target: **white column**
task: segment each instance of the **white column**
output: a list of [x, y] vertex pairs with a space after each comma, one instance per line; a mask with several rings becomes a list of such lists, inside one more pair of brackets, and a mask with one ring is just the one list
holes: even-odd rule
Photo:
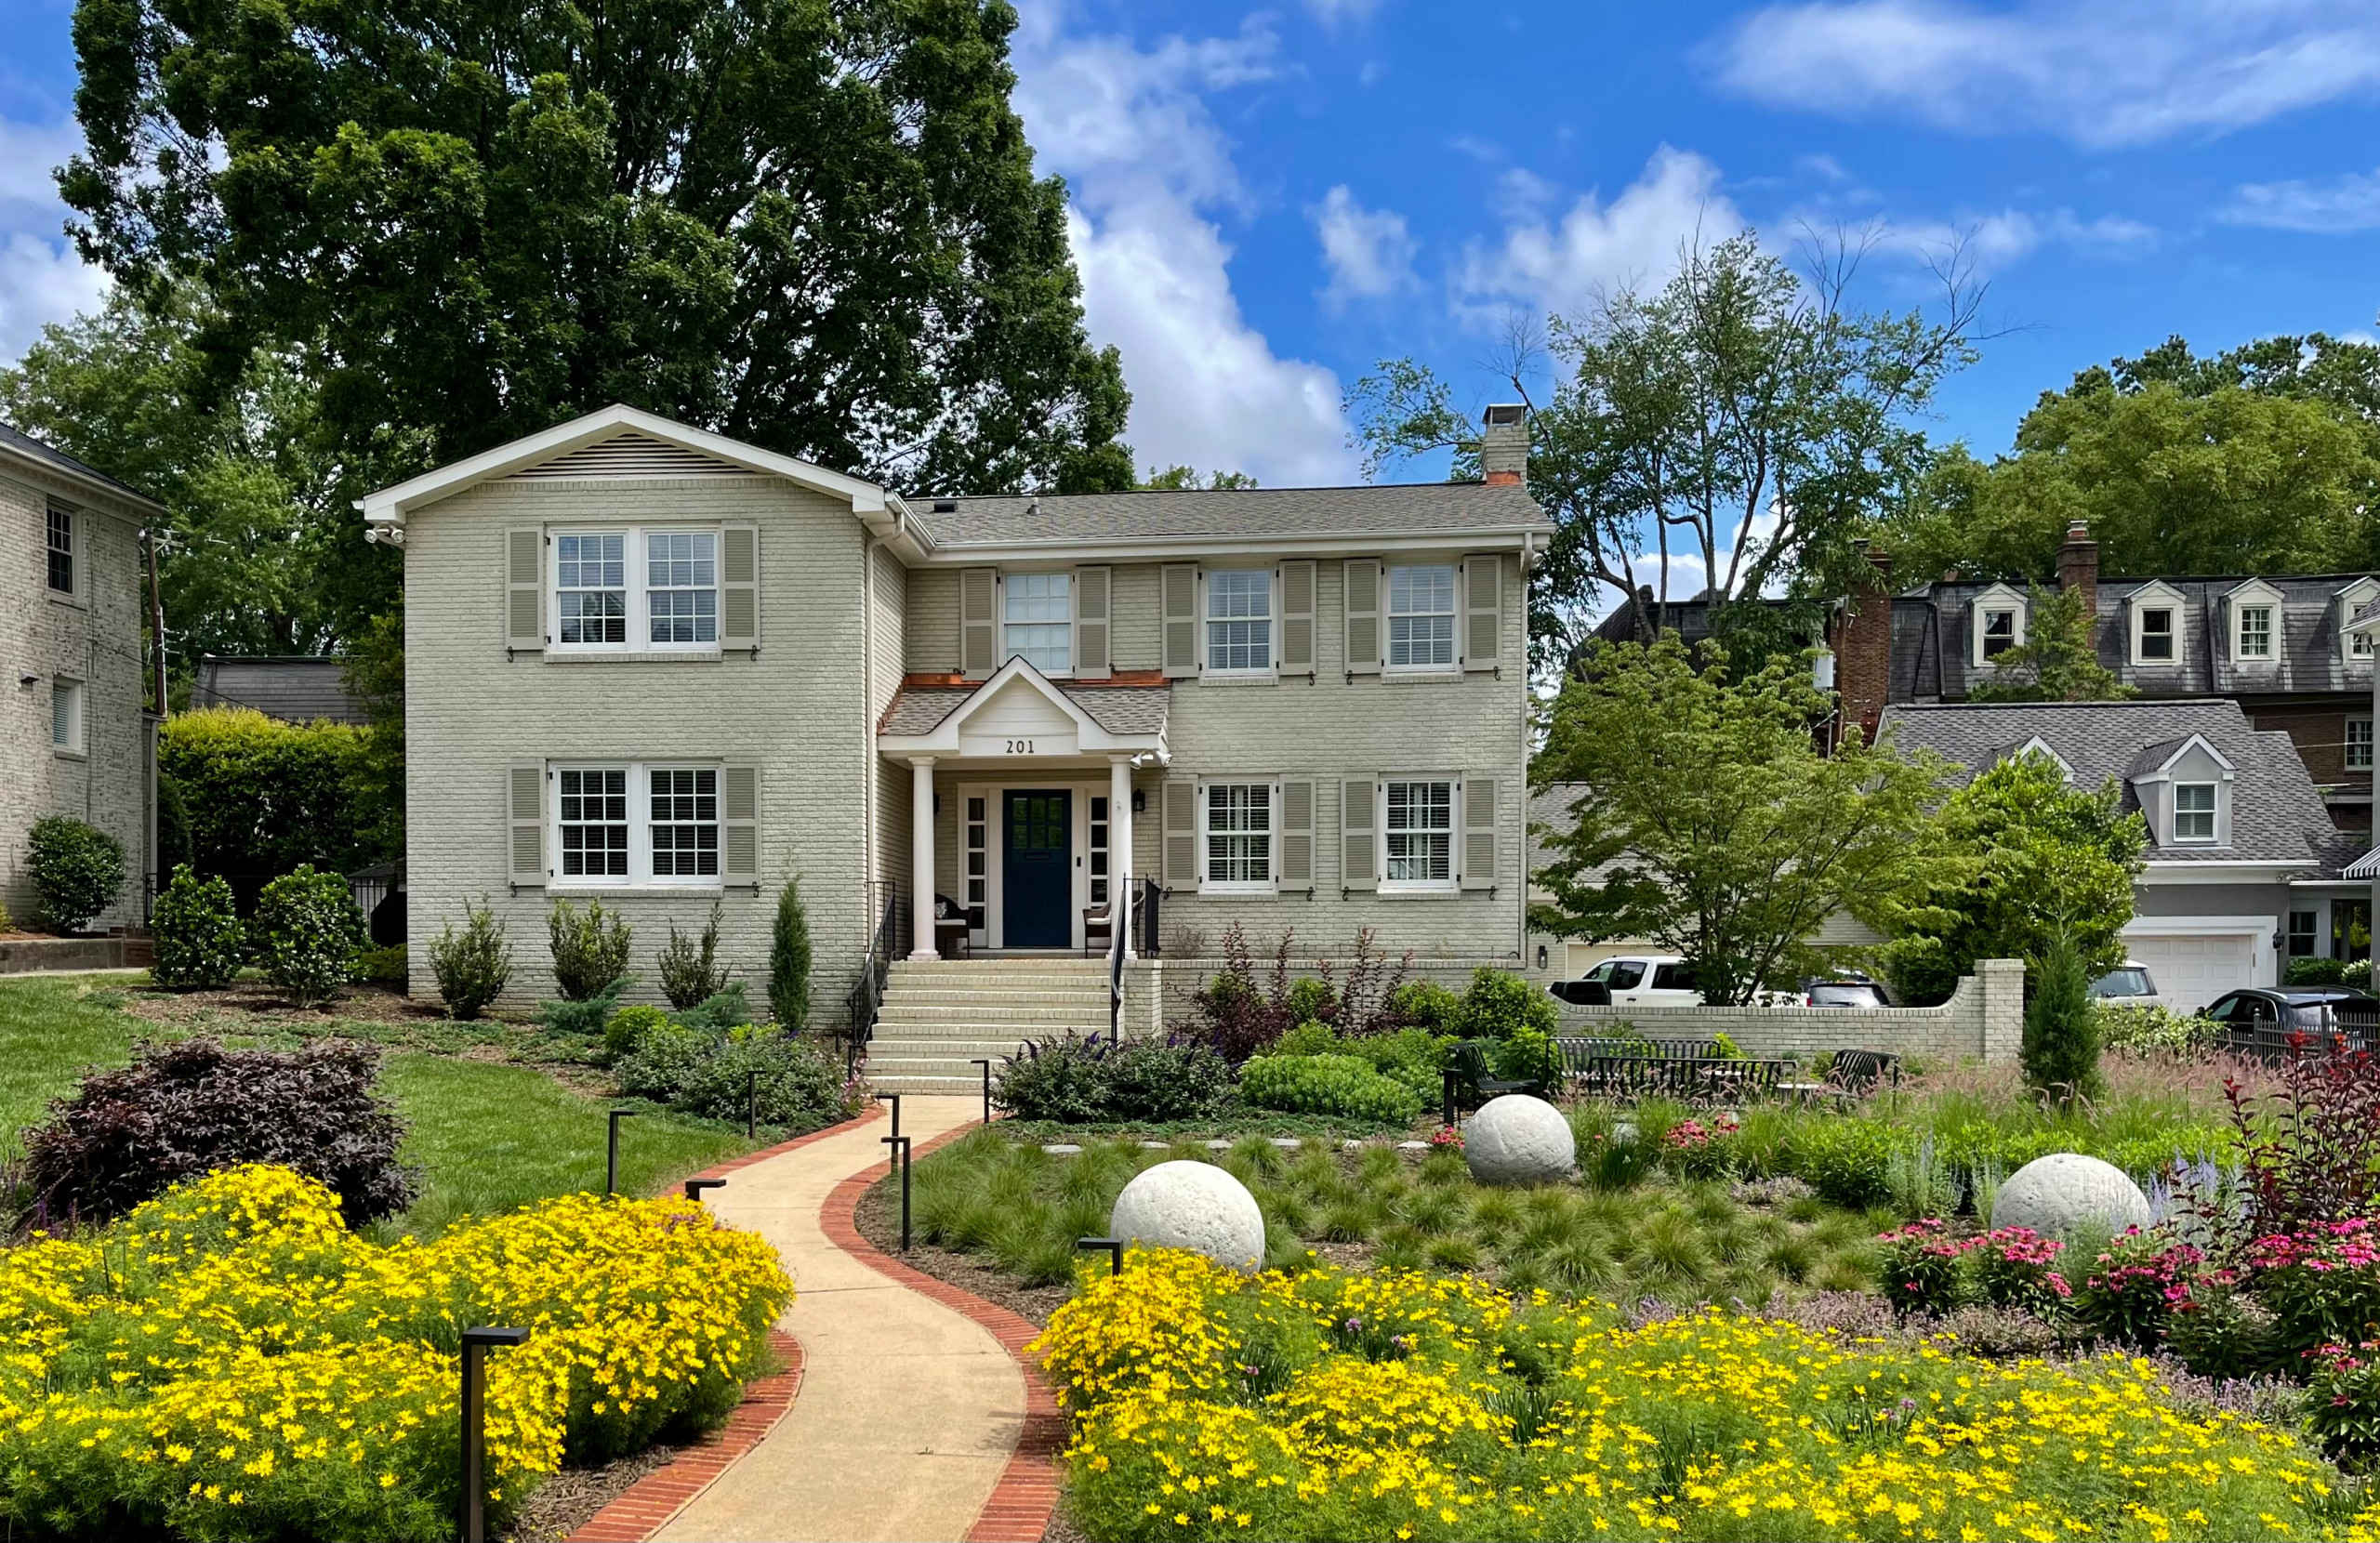
[[911, 758], [913, 772], [912, 815], [913, 959], [932, 960], [939, 956], [935, 950], [935, 919], [934, 796], [932, 756]]
[[1132, 918], [1131, 862], [1133, 848], [1131, 807], [1131, 769], [1129, 757], [1111, 758], [1109, 846], [1112, 924], [1121, 931], [1126, 960], [1137, 957], [1130, 930]]

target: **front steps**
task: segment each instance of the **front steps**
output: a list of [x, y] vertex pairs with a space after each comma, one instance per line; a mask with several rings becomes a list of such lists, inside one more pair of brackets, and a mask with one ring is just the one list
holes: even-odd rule
[[867, 1050], [867, 1079], [878, 1091], [926, 1094], [976, 1094], [982, 1088], [982, 1070], [972, 1062], [990, 1058], [997, 1073], [999, 1059], [1015, 1054], [1022, 1041], [1068, 1034], [1107, 1034], [1110, 1025], [1107, 960], [1048, 956], [927, 961], [902, 959], [892, 964], [883, 1005]]

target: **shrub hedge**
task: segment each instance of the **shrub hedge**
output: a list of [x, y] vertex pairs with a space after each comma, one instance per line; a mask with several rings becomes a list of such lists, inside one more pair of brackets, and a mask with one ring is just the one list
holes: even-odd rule
[[994, 1086], [995, 1102], [1019, 1118], [1074, 1124], [1181, 1121], [1212, 1117], [1228, 1108], [1235, 1086], [1230, 1065], [1221, 1053], [1203, 1042], [1179, 1036], [1126, 1040], [1113, 1046], [1102, 1036], [1068, 1036], [1026, 1043], [1002, 1063]]
[[373, 834], [374, 816], [357, 784], [365, 753], [365, 730], [324, 721], [293, 726], [251, 708], [223, 706], [175, 714], [159, 729], [158, 768], [178, 792], [187, 835], [188, 859], [199, 872], [210, 874], [284, 874], [304, 862], [349, 872], [390, 854]]
[[1382, 1074], [1368, 1061], [1356, 1055], [1326, 1054], [1304, 1056], [1263, 1056], [1251, 1058], [1241, 1070], [1241, 1100], [1252, 1107], [1285, 1112], [1355, 1117], [1399, 1125], [1409, 1124], [1420, 1115], [1423, 1096], [1407, 1083]]

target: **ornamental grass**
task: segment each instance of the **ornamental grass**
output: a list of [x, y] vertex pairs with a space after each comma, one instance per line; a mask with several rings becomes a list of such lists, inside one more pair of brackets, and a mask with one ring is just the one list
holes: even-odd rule
[[436, 1242], [377, 1246], [349, 1232], [333, 1192], [287, 1169], [250, 1165], [184, 1184], [86, 1237], [43, 1236], [0, 1253], [0, 1523], [13, 1538], [451, 1538], [459, 1504], [458, 1334], [483, 1323], [529, 1327], [528, 1344], [490, 1355], [486, 1414], [492, 1520], [500, 1523], [541, 1476], [721, 1420], [767, 1361], [766, 1332], [793, 1293], [772, 1250], [758, 1237], [720, 1227], [693, 1203], [571, 1195], [453, 1229]]
[[2114, 1355], [2081, 1363], [1986, 1362], [1937, 1345], [1853, 1339], [1717, 1309], [1636, 1327], [1608, 1309], [1507, 1296], [1472, 1279], [1312, 1268], [1245, 1279], [1187, 1254], [1134, 1250], [1121, 1277], [1091, 1281], [1056, 1314], [1037, 1347], [1075, 1427], [1067, 1456], [1072, 1512], [1093, 1537], [1879, 1539], [2371, 1537], [2380, 1509], [2359, 1510], [2334, 1470], [2288, 1434], [2242, 1417], [2183, 1404], [2149, 1363]]

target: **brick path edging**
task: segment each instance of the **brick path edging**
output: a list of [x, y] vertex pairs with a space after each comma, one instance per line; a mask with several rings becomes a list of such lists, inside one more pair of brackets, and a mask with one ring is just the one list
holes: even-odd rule
[[[781, 1330], [771, 1328], [767, 1342], [787, 1365], [785, 1371], [747, 1383], [742, 1400], [721, 1428], [703, 1436], [697, 1444], [614, 1498], [571, 1536], [567, 1543], [645, 1543], [739, 1459], [770, 1433], [794, 1404], [802, 1378], [804, 1360], [800, 1343]], [[882, 1115], [882, 1106], [873, 1105], [853, 1118], [717, 1165], [693, 1177], [722, 1180], [742, 1167], [863, 1126]]]
[[[1017, 1363], [1026, 1386], [1025, 1417], [1012, 1456], [966, 1537], [966, 1543], [1039, 1543], [1049, 1527], [1060, 1492], [1060, 1457], [1066, 1444], [1066, 1422], [1036, 1364], [1024, 1352], [1041, 1331], [1020, 1314], [912, 1268], [876, 1247], [856, 1230], [854, 1209], [870, 1186], [892, 1171], [889, 1160], [844, 1180], [831, 1191], [819, 1218], [828, 1240], [897, 1283], [960, 1313], [989, 1332]], [[980, 1128], [971, 1124], [955, 1128], [915, 1150], [913, 1159]]]

